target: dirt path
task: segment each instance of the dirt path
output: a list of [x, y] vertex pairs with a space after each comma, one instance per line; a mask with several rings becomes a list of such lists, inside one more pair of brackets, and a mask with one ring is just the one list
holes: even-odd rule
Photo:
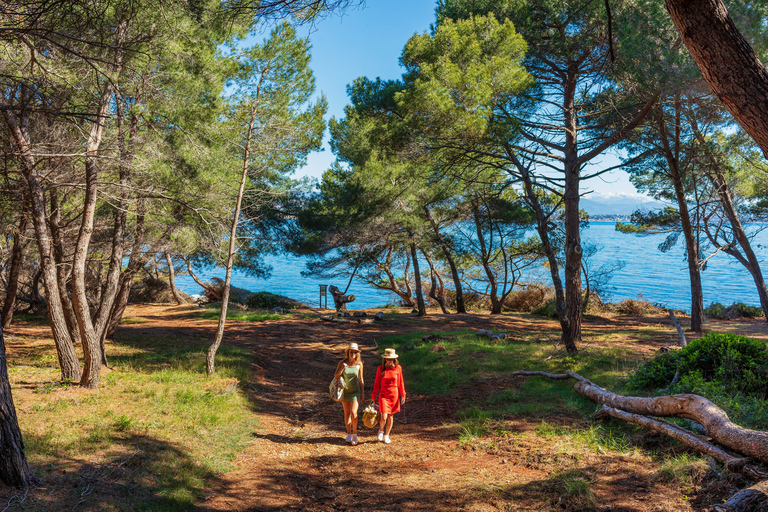
[[[376, 430], [360, 426], [360, 444], [354, 447], [345, 444], [341, 406], [327, 398], [327, 384], [347, 342], [357, 342], [362, 349], [369, 392], [379, 360], [376, 340], [395, 333], [448, 331], [482, 328], [510, 333], [557, 328], [556, 323], [543, 321], [534, 324], [509, 316], [495, 318], [484, 315], [433, 315], [417, 320], [408, 313], [387, 315], [386, 321], [368, 325], [339, 325], [294, 315], [294, 319], [253, 324], [229, 322], [225, 342], [250, 347], [255, 354], [254, 379], [248, 392], [257, 410], [259, 425], [247, 447], [235, 461], [238, 468], [215, 482], [197, 508], [201, 511], [385, 511], [469, 510], [474, 511], [583, 509], [558, 499], [559, 475], [573, 465], [592, 475], [592, 488], [600, 500], [592, 510], [629, 511], [654, 510], [692, 510], [679, 492], [657, 479], [647, 457], [605, 453], [569, 455], [566, 447], [548, 445], [532, 432], [536, 423], [521, 417], [507, 422], [508, 437], [470, 444], [459, 444], [455, 416], [459, 402], [471, 398], [467, 389], [442, 398], [424, 397], [411, 393], [402, 413], [397, 415], [390, 446], [375, 441]], [[175, 335], [200, 335], [210, 327], [204, 322], [185, 319], [184, 308], [144, 307], [127, 314], [141, 317]], [[140, 331], [150, 325], [123, 326], [123, 330]], [[483, 393], [482, 385], [470, 393]]]

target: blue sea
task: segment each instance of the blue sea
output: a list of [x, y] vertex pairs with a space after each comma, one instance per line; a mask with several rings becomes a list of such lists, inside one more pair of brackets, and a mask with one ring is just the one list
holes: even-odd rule
[[[606, 266], [624, 266], [612, 272], [605, 288], [611, 301], [640, 297], [650, 302], [685, 311], [690, 311], [690, 287], [688, 279], [687, 263], [684, 258], [684, 242], [681, 236], [676, 246], [668, 252], [662, 254], [657, 247], [665, 240], [666, 235], [654, 235], [640, 236], [616, 232], [614, 222], [591, 222], [582, 234], [582, 245], [594, 244], [600, 249], [587, 260], [591, 270]], [[292, 298], [314, 307], [319, 306], [320, 284], [335, 285], [343, 290], [347, 285], [348, 277], [329, 281], [301, 276], [306, 259], [287, 255], [269, 256], [265, 261], [274, 268], [268, 279], [256, 279], [234, 270], [232, 282], [234, 286], [254, 291], [267, 291]], [[708, 261], [707, 267], [702, 273], [704, 301], [705, 307], [714, 301], [728, 305], [738, 302], [759, 306], [759, 299], [751, 276], [742, 265], [726, 254], [720, 253]], [[376, 289], [354, 279], [348, 291], [356, 297], [353, 308], [372, 308], [397, 303], [397, 297], [390, 293]], [[768, 269], [764, 263], [768, 256], [768, 229], [756, 235], [753, 246], [767, 275]], [[177, 287], [189, 294], [201, 294], [201, 288], [186, 274], [177, 277]], [[213, 276], [224, 278], [224, 269], [213, 269], [208, 272], [200, 271], [200, 277], [206, 280]], [[549, 285], [546, 270], [542, 268], [535, 278]]]

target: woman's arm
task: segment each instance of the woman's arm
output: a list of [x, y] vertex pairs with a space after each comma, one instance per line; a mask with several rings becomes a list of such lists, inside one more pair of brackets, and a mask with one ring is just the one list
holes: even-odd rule
[[377, 370], [374, 384], [371, 396], [371, 399], [375, 401], [376, 400], [376, 396], [379, 392], [379, 390], [381, 382], [381, 366], [379, 366]]
[[359, 367], [359, 373], [360, 393], [360, 397], [364, 397], [365, 394], [364, 389], [363, 365], [361, 364]]
[[339, 378], [343, 372], [345, 367], [346, 367], [346, 363], [343, 362], [345, 361], [339, 361], [337, 365], [336, 372], [335, 370], [334, 377], [335, 379]]
[[398, 389], [401, 400], [401, 404], [405, 403], [406, 399], [406, 393], [404, 385], [404, 380], [402, 372], [402, 366], [398, 365], [399, 378], [398, 381]]

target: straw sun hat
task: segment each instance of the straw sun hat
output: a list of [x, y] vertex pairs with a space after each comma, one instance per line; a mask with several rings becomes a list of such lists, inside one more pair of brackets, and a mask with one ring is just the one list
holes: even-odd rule
[[395, 349], [389, 348], [386, 348], [382, 357], [384, 359], [397, 359], [398, 355], [396, 354]]
[[347, 351], [351, 351], [350, 350], [359, 352], [360, 351], [357, 343], [350, 343], [348, 347], [347, 346]]

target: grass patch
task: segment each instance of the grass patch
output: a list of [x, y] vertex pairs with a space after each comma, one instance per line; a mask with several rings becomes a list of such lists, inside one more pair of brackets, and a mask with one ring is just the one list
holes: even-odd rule
[[[394, 347], [400, 355], [400, 361], [404, 368], [408, 389], [426, 395], [441, 395], [460, 387], [470, 387], [479, 381], [508, 378], [510, 372], [521, 369], [536, 369], [557, 373], [570, 369], [609, 389], [616, 389], [625, 386], [629, 369], [635, 367], [636, 356], [627, 349], [614, 348], [590, 348], [577, 354], [548, 358], [552, 353], [552, 346], [546, 337], [542, 339], [535, 337], [498, 344], [467, 331], [437, 333], [440, 337], [440, 343], [422, 342], [423, 332], [384, 338], [378, 341], [379, 347]], [[540, 378], [524, 379], [516, 388], [499, 388], [483, 401], [482, 407], [496, 417], [531, 415], [541, 417], [557, 413], [585, 414], [594, 410], [594, 404], [572, 391], [573, 382], [551, 380]]]
[[674, 482], [685, 487], [690, 487], [699, 484], [705, 477], [710, 468], [702, 457], [688, 454], [681, 454], [681, 455], [664, 460], [659, 471], [659, 476], [667, 481]]
[[[280, 320], [292, 317], [290, 314], [284, 314], [270, 313], [266, 311], [245, 311], [230, 307], [227, 312], [227, 319], [248, 322], [259, 322], [271, 320]], [[206, 306], [194, 313], [197, 317], [210, 320], [218, 320], [220, 315], [220, 305], [215, 306]]]
[[[211, 379], [205, 375], [205, 346], [187, 340], [124, 336], [107, 347], [113, 371], [102, 373], [99, 391], [94, 392], [58, 383], [58, 368], [51, 365], [50, 354], [27, 355], [15, 361], [11, 381], [35, 386], [31, 392], [15, 393], [17, 410], [34, 414], [21, 414], [20, 419], [28, 459], [38, 475], [62, 492], [77, 486], [109, 484], [103, 495], [96, 492], [89, 498], [98, 510], [189, 510], [202, 495], [207, 481], [232, 468], [232, 461], [248, 442], [257, 424], [255, 411], [241, 389], [247, 382], [251, 354], [247, 349], [222, 346], [217, 353], [217, 374]], [[66, 503], [67, 497], [58, 496], [59, 504]], [[72, 508], [81, 498], [67, 506]]]

